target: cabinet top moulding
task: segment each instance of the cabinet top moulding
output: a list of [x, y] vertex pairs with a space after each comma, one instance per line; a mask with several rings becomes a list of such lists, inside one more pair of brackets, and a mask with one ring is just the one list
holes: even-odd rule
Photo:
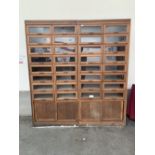
[[26, 25], [31, 24], [68, 24], [66, 25], [75, 24], [92, 24], [90, 23], [94, 24], [94, 23], [98, 24], [102, 24], [106, 23], [104, 24], [111, 23], [116, 23], [120, 22], [118, 23], [129, 24], [131, 21], [131, 19], [111, 19], [109, 20], [25, 20], [25, 23]]

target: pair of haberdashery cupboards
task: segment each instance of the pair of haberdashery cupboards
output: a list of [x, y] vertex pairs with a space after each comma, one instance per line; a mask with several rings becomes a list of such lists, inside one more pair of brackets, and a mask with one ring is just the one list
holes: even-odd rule
[[118, 20], [75, 20], [63, 21], [59, 20], [51, 21], [25, 21], [25, 26], [29, 72], [30, 87], [31, 93], [32, 117], [33, 123], [35, 126], [40, 125], [69, 125], [73, 124], [80, 125], [125, 125], [126, 119], [127, 93], [128, 54], [129, 50], [130, 19]]

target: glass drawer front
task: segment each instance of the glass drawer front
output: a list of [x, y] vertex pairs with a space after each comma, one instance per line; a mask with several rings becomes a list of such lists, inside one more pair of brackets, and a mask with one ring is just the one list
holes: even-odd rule
[[81, 94], [81, 98], [84, 98], [82, 99], [87, 98], [91, 99], [96, 98], [101, 98], [101, 97], [100, 93], [92, 92], [82, 92]]
[[69, 75], [65, 76], [56, 76], [56, 80], [60, 82], [68, 82], [75, 81], [76, 80], [75, 75]]
[[55, 50], [56, 54], [76, 54], [76, 48], [74, 47], [56, 47]]
[[127, 25], [108, 25], [110, 26], [106, 26], [105, 31], [105, 32], [110, 33], [120, 33], [125, 32], [123, 33], [127, 32]]
[[117, 99], [125, 97], [124, 96], [123, 92], [105, 92], [104, 95], [105, 100], [106, 98], [109, 99], [113, 98]]
[[29, 43], [36, 44], [50, 44], [51, 42], [51, 38], [49, 37], [29, 37]]
[[81, 43], [101, 43], [102, 42], [102, 38], [100, 37], [81, 37], [80, 40]]
[[104, 80], [107, 81], [121, 81], [125, 80], [125, 75], [121, 74], [117, 74], [119, 75], [104, 75]]
[[33, 90], [36, 91], [44, 91], [48, 90], [46, 91], [53, 90], [53, 86], [49, 84], [47, 85], [43, 84], [45, 85], [41, 85], [37, 84], [39, 85], [33, 85]]
[[127, 36], [109, 36], [105, 37], [105, 42], [110, 43], [116, 43], [123, 42], [127, 42]]
[[101, 76], [99, 75], [81, 75], [81, 80], [82, 80], [92, 81], [90, 80], [94, 81], [92, 80], [99, 81], [101, 80]]
[[58, 85], [57, 86], [57, 90], [75, 90], [76, 89], [76, 85], [72, 84], [60, 84]]
[[74, 66], [63, 66], [65, 67], [61, 66], [62, 67], [58, 66], [60, 67], [56, 67], [56, 72], [71, 72], [76, 70]]
[[81, 58], [81, 62], [84, 63], [100, 63], [101, 61], [101, 56], [82, 56]]
[[75, 27], [73, 26], [56, 26], [58, 27], [54, 27], [54, 32], [58, 34], [71, 33], [75, 33]]
[[56, 62], [59, 63], [75, 63], [76, 61], [75, 57], [73, 56], [57, 56], [55, 59]]
[[102, 31], [102, 30], [101, 26], [82, 26], [80, 27], [81, 33], [101, 33]]
[[105, 62], [108, 63], [112, 63], [110, 62], [114, 63], [113, 62], [117, 63], [118, 61], [118, 63], [121, 62], [125, 62], [125, 56], [105, 56]]
[[100, 71], [101, 69], [101, 67], [99, 66], [81, 66], [81, 71], [93, 71], [91, 72], [96, 71]]
[[51, 72], [52, 71], [51, 67], [32, 67], [32, 72]]
[[52, 58], [50, 57], [31, 57], [31, 62], [34, 63], [47, 63], [52, 62]]
[[51, 32], [50, 27], [41, 26], [37, 26], [35, 27], [34, 25], [33, 27], [29, 27], [28, 30], [29, 33], [32, 34], [50, 34]]
[[123, 89], [124, 88], [124, 84], [120, 83], [105, 83], [104, 85], [104, 89]]
[[119, 45], [115, 46], [116, 45], [112, 46], [105, 46], [105, 52], [109, 52], [107, 53], [113, 52], [111, 53], [116, 52], [123, 52], [127, 51], [127, 46], [123, 45]]
[[53, 94], [34, 94], [34, 100], [49, 100], [53, 99]]
[[91, 89], [93, 90], [96, 89], [94, 90], [99, 89], [101, 88], [100, 84], [96, 83], [82, 83], [81, 85], [81, 89], [87, 89], [91, 90]]
[[105, 67], [105, 71], [124, 71], [125, 70], [125, 66], [123, 65], [115, 65], [111, 66], [113, 65], [109, 66], [108, 65], [106, 66]]
[[48, 54], [52, 52], [50, 47], [30, 47], [30, 53], [35, 54]]
[[81, 53], [84, 54], [92, 54], [101, 53], [102, 52], [102, 48], [99, 46], [83, 46], [79, 49], [81, 49]]
[[76, 99], [77, 98], [76, 93], [57, 93], [57, 98], [58, 100], [69, 99]]
[[33, 78], [32, 78], [34, 82], [48, 82], [52, 81], [52, 76], [33, 76]]
[[61, 44], [66, 43], [73, 43], [71, 44], [76, 43], [76, 41], [75, 37], [55, 37], [55, 38], [54, 42], [57, 43], [63, 43]]

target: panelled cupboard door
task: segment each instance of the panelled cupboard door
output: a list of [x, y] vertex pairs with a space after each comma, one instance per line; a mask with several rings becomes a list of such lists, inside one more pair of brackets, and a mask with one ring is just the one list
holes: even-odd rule
[[102, 108], [102, 121], [122, 121], [123, 117], [123, 101], [116, 101], [114, 100], [110, 101], [106, 100], [108, 101], [103, 101]]
[[44, 122], [55, 121], [56, 119], [57, 108], [55, 103], [50, 101], [34, 101], [33, 104], [35, 112], [34, 111], [35, 120], [38, 121]]
[[58, 110], [58, 121], [77, 121], [78, 119], [78, 103], [75, 101], [71, 101], [67, 102], [57, 102]]

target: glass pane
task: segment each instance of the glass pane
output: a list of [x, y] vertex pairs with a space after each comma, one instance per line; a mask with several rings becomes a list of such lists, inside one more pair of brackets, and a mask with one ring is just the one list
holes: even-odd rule
[[125, 25], [112, 25], [110, 26], [106, 26], [106, 32], [110, 33], [114, 33], [117, 32], [115, 33], [123, 32], [127, 32], [127, 26]]
[[51, 62], [52, 60], [52, 58], [50, 57], [31, 57], [31, 62], [38, 63], [42, 63]]
[[50, 76], [33, 76], [33, 81], [51, 81], [52, 79], [52, 77]]
[[51, 42], [51, 38], [43, 37], [30, 37], [30, 43], [43, 44], [49, 44]]
[[120, 45], [118, 46], [106, 46], [105, 49], [106, 52], [125, 52], [126, 50], [126, 46]]
[[113, 43], [122, 42], [126, 42], [127, 41], [127, 37], [125, 36], [107, 36], [109, 37], [105, 37], [105, 42]]
[[81, 37], [81, 42], [84, 43], [101, 43], [102, 42], [102, 38], [100, 37]]
[[57, 90], [75, 90], [75, 85], [73, 84], [64, 84], [60, 85], [57, 85]]
[[55, 60], [56, 62], [63, 63], [75, 62], [75, 57], [69, 56], [62, 56], [64, 57], [58, 56], [60, 57], [56, 57]]
[[65, 82], [75, 80], [75, 76], [73, 75], [74, 76], [69, 75], [67, 76], [56, 76], [56, 80], [61, 81], [67, 81]]
[[32, 72], [51, 72], [51, 67], [32, 67]]
[[81, 53], [100, 53], [102, 50], [100, 46], [93, 47], [89, 46], [85, 46], [81, 47]]
[[124, 86], [124, 84], [120, 84], [114, 83], [116, 84], [104, 84], [104, 88], [107, 89], [122, 89]]
[[61, 93], [57, 94], [57, 99], [72, 99], [76, 98], [76, 94], [74, 93], [66, 93], [68, 94], [64, 93]]
[[81, 80], [100, 80], [100, 75], [81, 75]]
[[75, 37], [56, 37], [55, 39], [55, 43], [75, 43], [76, 41]]
[[123, 93], [104, 93], [104, 97], [107, 98], [122, 98], [123, 97]]
[[84, 33], [100, 33], [101, 31], [101, 26], [81, 26], [81, 32]]
[[76, 50], [75, 47], [59, 47], [55, 48], [56, 55], [57, 54], [75, 54]]
[[53, 88], [53, 86], [51, 85], [33, 85], [33, 89], [36, 90], [52, 90]]
[[100, 71], [101, 67], [100, 69], [100, 66], [81, 66], [81, 71]]
[[100, 97], [100, 93], [91, 92], [87, 92], [85, 93], [81, 93], [81, 98], [99, 98]]
[[106, 56], [105, 58], [105, 62], [120, 62], [125, 61], [125, 56]]
[[56, 70], [57, 72], [61, 72], [65, 71], [66, 72], [71, 71], [75, 71], [75, 67], [73, 66], [74, 67], [69, 66], [65, 67], [61, 66], [63, 67], [56, 67]]
[[51, 48], [49, 47], [31, 47], [30, 50], [31, 53], [41, 54], [46, 53], [51, 53]]
[[43, 99], [52, 99], [53, 98], [53, 94], [34, 94], [34, 99], [38, 99], [36, 100]]
[[105, 75], [104, 78], [106, 80], [124, 80], [125, 78], [125, 76], [123, 75]]
[[90, 62], [97, 63], [101, 62], [101, 57], [99, 56], [93, 56], [95, 57], [89, 56], [84, 56], [86, 57], [81, 57], [81, 62], [88, 62], [89, 63]]
[[73, 26], [64, 26], [60, 27], [55, 27], [54, 30], [55, 33], [74, 33], [75, 31], [75, 27]]
[[100, 89], [100, 84], [96, 84], [88, 83], [84, 83], [86, 84], [81, 84], [81, 89]]
[[116, 66], [105, 66], [105, 70], [108, 71], [120, 71], [125, 70], [125, 66], [121, 65], [120, 66], [116, 65], [118, 66], [114, 65]]
[[42, 34], [46, 34], [50, 33], [50, 28], [48, 27], [29, 27], [29, 33]]

